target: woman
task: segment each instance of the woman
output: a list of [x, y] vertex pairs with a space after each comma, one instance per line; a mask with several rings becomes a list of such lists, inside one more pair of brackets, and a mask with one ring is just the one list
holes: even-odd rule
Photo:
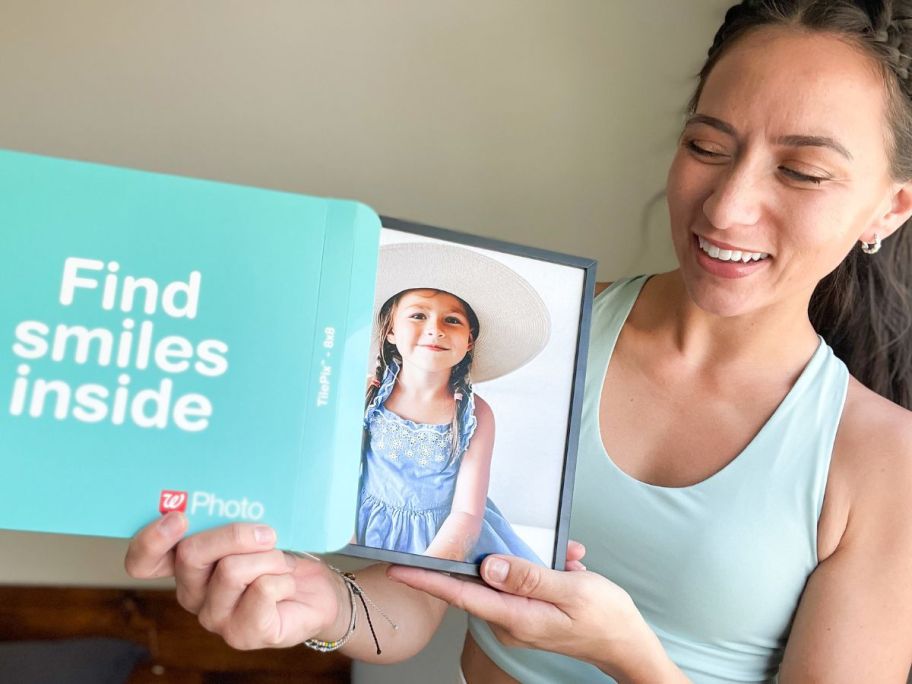
[[[740, 4], [729, 11], [709, 53], [668, 179], [668, 201], [679, 270], [650, 278], [621, 281], [600, 297], [596, 305], [572, 535], [588, 545], [588, 572], [553, 573], [516, 558], [490, 557], [482, 565], [487, 587], [416, 569], [373, 567], [358, 576], [366, 593], [400, 622], [400, 629], [377, 628], [385, 660], [418, 652], [439, 624], [446, 600], [474, 614], [462, 662], [468, 682], [530, 681], [720, 682], [767, 681], [883, 682], [905, 680], [912, 650], [912, 534], [908, 497], [912, 483], [911, 414], [865, 386], [909, 406], [909, 299], [910, 234], [901, 228], [912, 214], [912, 110], [909, 64], [912, 3], [767, 0]], [[269, 530], [230, 528], [178, 541], [184, 521], [172, 516], [136, 536], [126, 563], [136, 577], [175, 573], [180, 602], [235, 647], [285, 646], [315, 636], [331, 640], [346, 631], [350, 616], [345, 583], [318, 564], [287, 560], [272, 550]], [[370, 635], [357, 629], [345, 648], [354, 657], [376, 658]], [[849, 364], [855, 380], [817, 335], [817, 329]], [[577, 568], [582, 550], [570, 549]], [[508, 649], [504, 643], [541, 650]]]

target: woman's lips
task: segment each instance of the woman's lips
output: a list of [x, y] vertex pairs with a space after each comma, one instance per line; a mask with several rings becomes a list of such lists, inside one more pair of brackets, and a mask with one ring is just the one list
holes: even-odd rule
[[701, 249], [698, 236], [694, 234], [691, 243], [697, 264], [704, 270], [718, 277], [732, 279], [745, 277], [767, 267], [771, 258], [762, 259], [745, 263], [741, 261], [723, 261], [712, 257]]

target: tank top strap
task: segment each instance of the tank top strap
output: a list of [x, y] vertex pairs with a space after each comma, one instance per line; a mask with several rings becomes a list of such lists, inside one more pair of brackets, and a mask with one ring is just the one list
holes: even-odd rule
[[589, 352], [586, 379], [586, 393], [596, 392], [594, 396], [599, 396], [604, 377], [602, 371], [606, 369], [607, 365], [623, 326], [636, 301], [643, 286], [648, 278], [647, 274], [638, 276], [621, 278], [612, 283], [594, 299]]
[[[849, 370], [820, 336], [818, 348], [787, 395], [742, 454], [739, 478], [743, 481], [765, 482], [789, 492], [793, 505], [802, 504], [799, 508], [808, 538], [812, 540], [813, 563], [817, 563], [816, 550], [817, 528], [822, 509], [834, 445], [848, 390]], [[789, 483], [801, 483], [801, 487], [791, 488]]]

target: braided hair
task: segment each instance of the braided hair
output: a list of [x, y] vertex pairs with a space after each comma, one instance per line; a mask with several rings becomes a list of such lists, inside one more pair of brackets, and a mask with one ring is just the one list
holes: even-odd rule
[[[395, 344], [388, 341], [388, 336], [392, 332], [395, 309], [402, 297], [413, 290], [405, 290], [388, 299], [381, 307], [377, 319], [379, 347], [375, 372], [367, 388], [365, 402], [365, 411], [369, 407], [379, 391], [389, 365], [394, 362], [401, 367], [402, 359]], [[451, 424], [451, 445], [450, 462], [460, 453], [464, 446], [461, 434], [462, 430], [461, 418], [471, 400], [472, 388], [470, 374], [474, 353], [473, 349], [468, 351], [461, 361], [452, 368], [448, 384], [448, 391], [454, 395], [455, 409]], [[468, 320], [472, 340], [477, 340], [480, 328], [477, 316], [469, 304], [457, 296], [449, 292], [463, 305]]]
[[[835, 270], [819, 281], [809, 304], [810, 321], [858, 380], [877, 393], [907, 408], [912, 408], [912, 231], [905, 225], [884, 242], [879, 254], [869, 256], [854, 248]], [[882, 72], [887, 96], [887, 116], [890, 133], [888, 152], [895, 181], [912, 180], [912, 8], [912, 0], [746, 0], [728, 9], [723, 23], [716, 33], [687, 111], [694, 114], [708, 75], [722, 56], [742, 37], [757, 29], [770, 26], [792, 27], [799, 30], [834, 34], [854, 45], [876, 62]]]

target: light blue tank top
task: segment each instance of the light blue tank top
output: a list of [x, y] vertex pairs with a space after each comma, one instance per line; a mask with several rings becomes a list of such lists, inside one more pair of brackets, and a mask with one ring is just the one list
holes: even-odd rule
[[[642, 276], [616, 282], [595, 300], [570, 534], [587, 545], [586, 566], [624, 587], [661, 641], [670, 657], [696, 684], [771, 681], [776, 675], [797, 604], [809, 575], [817, 564], [817, 525], [822, 506], [833, 444], [848, 387], [848, 371], [823, 340], [788, 394], [756, 436], [736, 458], [716, 474], [690, 487], [670, 488], [645, 484], [620, 471], [605, 451], [599, 432], [599, 402], [605, 373], [620, 331], [646, 279]], [[501, 646], [484, 622], [470, 618], [470, 630], [484, 651], [505, 671], [523, 683], [614, 681], [592, 666], [554, 653]]]

